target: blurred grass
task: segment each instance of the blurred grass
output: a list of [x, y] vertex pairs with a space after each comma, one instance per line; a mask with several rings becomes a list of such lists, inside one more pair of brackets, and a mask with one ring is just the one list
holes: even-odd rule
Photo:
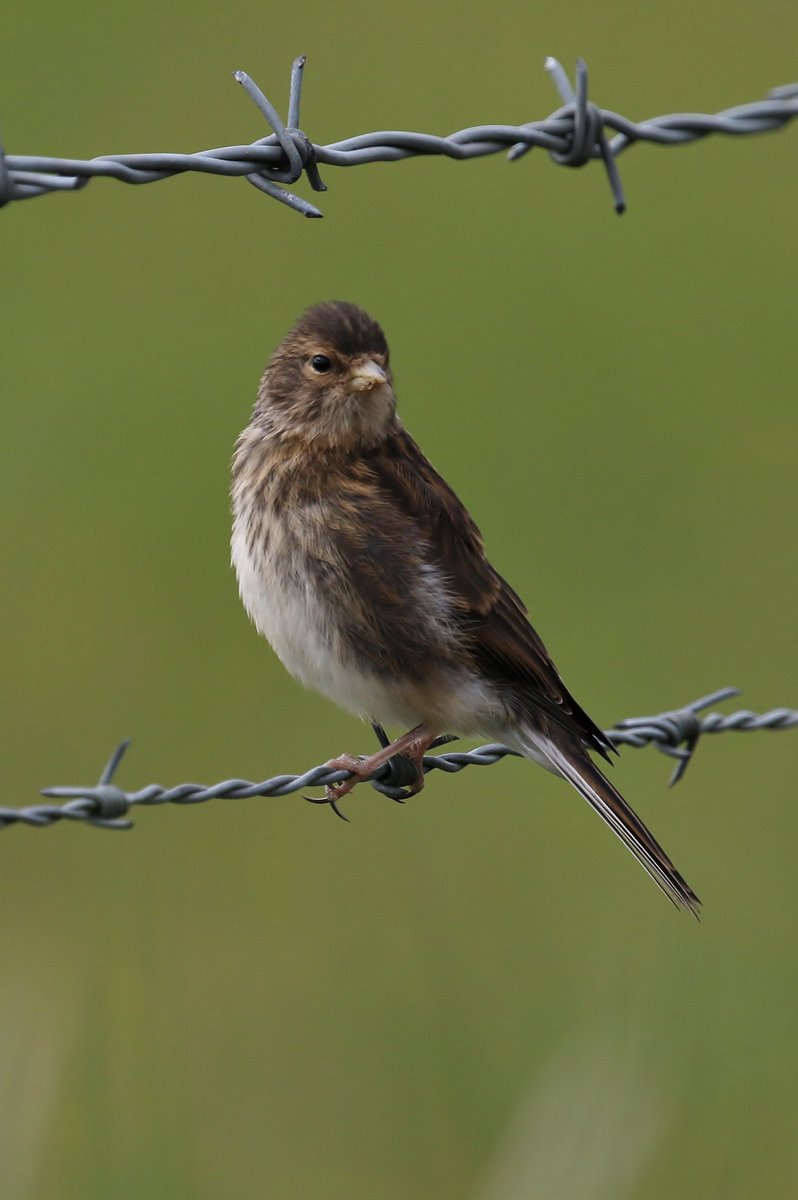
[[[601, 171], [564, 173], [534, 154], [521, 163], [417, 161], [328, 173], [323, 222], [305, 222], [240, 183], [192, 177], [138, 190], [97, 180], [85, 192], [8, 207], [0, 218], [5, 279], [0, 495], [7, 522], [3, 621], [5, 802], [29, 803], [45, 783], [92, 781], [119, 736], [133, 734], [124, 783], [264, 776], [369, 747], [370, 733], [290, 681], [242, 614], [228, 562], [227, 463], [268, 352], [305, 304], [334, 295], [359, 301], [381, 318], [392, 344], [403, 418], [479, 519], [494, 560], [522, 593], [573, 690], [600, 722], [670, 706], [730, 681], [753, 709], [795, 704], [795, 466], [794, 341], [796, 130], [669, 151], [639, 147], [621, 159], [630, 212], [616, 220]], [[5, 1197], [123, 1200], [143, 1195], [427, 1198], [792, 1197], [796, 1173], [794, 734], [709, 740], [676, 793], [665, 792], [666, 764], [653, 754], [625, 754], [615, 776], [706, 902], [702, 927], [679, 920], [634, 864], [564, 788], [522, 762], [438, 780], [406, 810], [358, 792], [347, 828], [294, 798], [140, 814], [130, 835], [68, 828], [4, 833], [1, 1100]], [[778, 0], [745, 12], [705, 1], [642, 14], [639, 6], [403, 5], [298, 6], [148, 4], [70, 11], [49, 3], [8, 13], [0, 46], [0, 111], [9, 152], [72, 154], [219, 146], [265, 133], [228, 73], [244, 67], [283, 110], [292, 56], [308, 51], [303, 125], [319, 142], [383, 126], [445, 132], [473, 123], [538, 118], [558, 103], [540, 65], [546, 54], [587, 57], [595, 100], [635, 116], [739, 104], [795, 77], [795, 7]]]

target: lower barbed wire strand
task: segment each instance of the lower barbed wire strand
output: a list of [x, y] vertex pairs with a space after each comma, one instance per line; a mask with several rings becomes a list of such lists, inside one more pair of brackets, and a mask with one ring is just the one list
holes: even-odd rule
[[[232, 777], [209, 787], [198, 783], [185, 783], [166, 789], [154, 783], [134, 792], [124, 792], [111, 781], [130, 742], [126, 739], [117, 747], [103, 771], [97, 785], [86, 787], [59, 786], [44, 789], [42, 795], [64, 804], [42, 804], [21, 808], [0, 807], [0, 829], [16, 823], [41, 828], [65, 820], [87, 824], [97, 828], [121, 830], [133, 827], [127, 815], [133, 806], [188, 805], [223, 799], [236, 800], [288, 796], [308, 788], [325, 787], [349, 778], [349, 771], [319, 764], [299, 775], [281, 774], [259, 783]], [[690, 761], [700, 738], [707, 733], [775, 731], [798, 728], [798, 710], [781, 707], [759, 714], [744, 709], [730, 714], [715, 712], [700, 715], [705, 708], [739, 694], [736, 688], [723, 688], [680, 708], [654, 716], [624, 719], [604, 732], [615, 745], [641, 748], [650, 744], [678, 761], [670, 782], [678, 782]], [[425, 755], [423, 762], [425, 774], [437, 770], [451, 775], [471, 766], [493, 766], [506, 756], [518, 757], [517, 752], [502, 744], [492, 743], [469, 750]], [[381, 767], [369, 781], [376, 790], [397, 801], [409, 796], [396, 782], [402, 778], [400, 755]], [[386, 734], [377, 725], [374, 729], [383, 745]], [[438, 745], [455, 739], [443, 736]]]

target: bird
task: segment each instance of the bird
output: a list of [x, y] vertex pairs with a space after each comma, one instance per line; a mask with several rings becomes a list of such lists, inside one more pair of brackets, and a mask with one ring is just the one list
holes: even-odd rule
[[231, 557], [244, 607], [292, 676], [358, 716], [409, 731], [366, 758], [343, 754], [326, 764], [351, 776], [326, 788], [325, 797], [333, 806], [392, 756], [402, 754], [416, 772], [411, 794], [424, 786], [423, 755], [442, 735], [489, 736], [567, 781], [602, 818], [674, 904], [698, 917], [700, 901], [646, 826], [590, 757], [592, 752], [610, 763], [615, 746], [570, 694], [519, 596], [487, 559], [481, 533], [464, 504], [428, 460], [399, 419], [388, 344], [381, 326], [358, 305], [339, 300], [319, 303], [307, 309], [273, 352], [262, 376], [251, 418], [235, 444], [231, 487], [232, 527]]

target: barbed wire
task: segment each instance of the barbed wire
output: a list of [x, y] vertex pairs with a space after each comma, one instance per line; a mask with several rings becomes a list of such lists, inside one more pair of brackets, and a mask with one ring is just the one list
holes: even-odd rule
[[[275, 108], [246, 73], [238, 70], [234, 75], [274, 132], [252, 144], [231, 146], [190, 153], [110, 154], [86, 160], [5, 154], [0, 144], [0, 206], [52, 192], [81, 190], [93, 177], [106, 176], [130, 184], [150, 183], [189, 172], [242, 177], [261, 191], [307, 217], [322, 217], [319, 208], [282, 186], [295, 184], [304, 174], [315, 192], [325, 191], [317, 165], [351, 166], [371, 162], [394, 161], [414, 156], [442, 155], [454, 159], [470, 159], [507, 151], [509, 160], [516, 160], [537, 146], [548, 151], [552, 160], [561, 166], [580, 167], [597, 158], [603, 162], [618, 214], [624, 211], [626, 204], [616, 159], [627, 147], [643, 141], [662, 146], [682, 145], [716, 133], [743, 135], [779, 130], [798, 115], [798, 82], [776, 88], [764, 99], [712, 114], [674, 113], [636, 122], [588, 101], [588, 70], [582, 59], [577, 61], [575, 89], [558, 61], [549, 57], [545, 63], [564, 104], [544, 119], [519, 125], [493, 124], [465, 128], [446, 137], [410, 131], [383, 131], [358, 135], [325, 146], [314, 143], [300, 128], [300, 105], [305, 55], [292, 64], [287, 120], [284, 124]], [[615, 130], [615, 136], [608, 140], [606, 130]]]
[[[0, 829], [15, 824], [44, 827], [67, 819], [106, 829], [130, 829], [133, 822], [124, 818], [133, 806], [191, 805], [217, 799], [251, 799], [257, 797], [280, 797], [310, 788], [339, 783], [350, 777], [351, 772], [320, 764], [298, 775], [279, 775], [258, 783], [235, 778], [209, 786], [187, 782], [168, 789], [153, 784], [134, 792], [123, 792], [112, 781], [130, 741], [126, 739], [115, 749], [96, 786], [82, 787], [61, 786], [42, 789], [43, 796], [66, 801], [62, 804], [43, 804], [22, 808], [0, 808]], [[681, 780], [702, 735], [732, 731], [781, 730], [798, 727], [798, 710], [777, 708], [760, 715], [743, 709], [729, 715], [713, 712], [700, 716], [701, 711], [740, 693], [737, 688], [723, 688], [683, 707], [651, 717], [626, 718], [605, 732], [615, 745], [641, 748], [652, 743], [663, 753], [677, 760], [669, 785]], [[495, 742], [469, 751], [426, 755], [422, 761], [425, 774], [437, 769], [453, 775], [470, 766], [491, 766], [508, 756], [519, 757], [516, 751]], [[405, 789], [415, 777], [415, 767], [399, 754], [377, 769], [369, 779], [372, 787], [393, 800], [402, 801], [410, 797]], [[383, 745], [388, 744], [383, 730], [375, 724], [375, 732]], [[438, 746], [456, 740], [448, 734], [432, 744]], [[329, 799], [304, 797], [314, 804], [330, 804]]]

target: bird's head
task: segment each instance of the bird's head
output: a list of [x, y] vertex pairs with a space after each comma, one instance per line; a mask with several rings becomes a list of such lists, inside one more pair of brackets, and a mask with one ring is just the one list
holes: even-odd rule
[[270, 432], [293, 441], [306, 442], [309, 449], [339, 449], [346, 453], [371, 448], [385, 437], [395, 418], [396, 404], [389, 365], [389, 349], [381, 327], [361, 308], [341, 300], [317, 304], [304, 314], [275, 351], [262, 377], [254, 416], [256, 421], [262, 421]]

